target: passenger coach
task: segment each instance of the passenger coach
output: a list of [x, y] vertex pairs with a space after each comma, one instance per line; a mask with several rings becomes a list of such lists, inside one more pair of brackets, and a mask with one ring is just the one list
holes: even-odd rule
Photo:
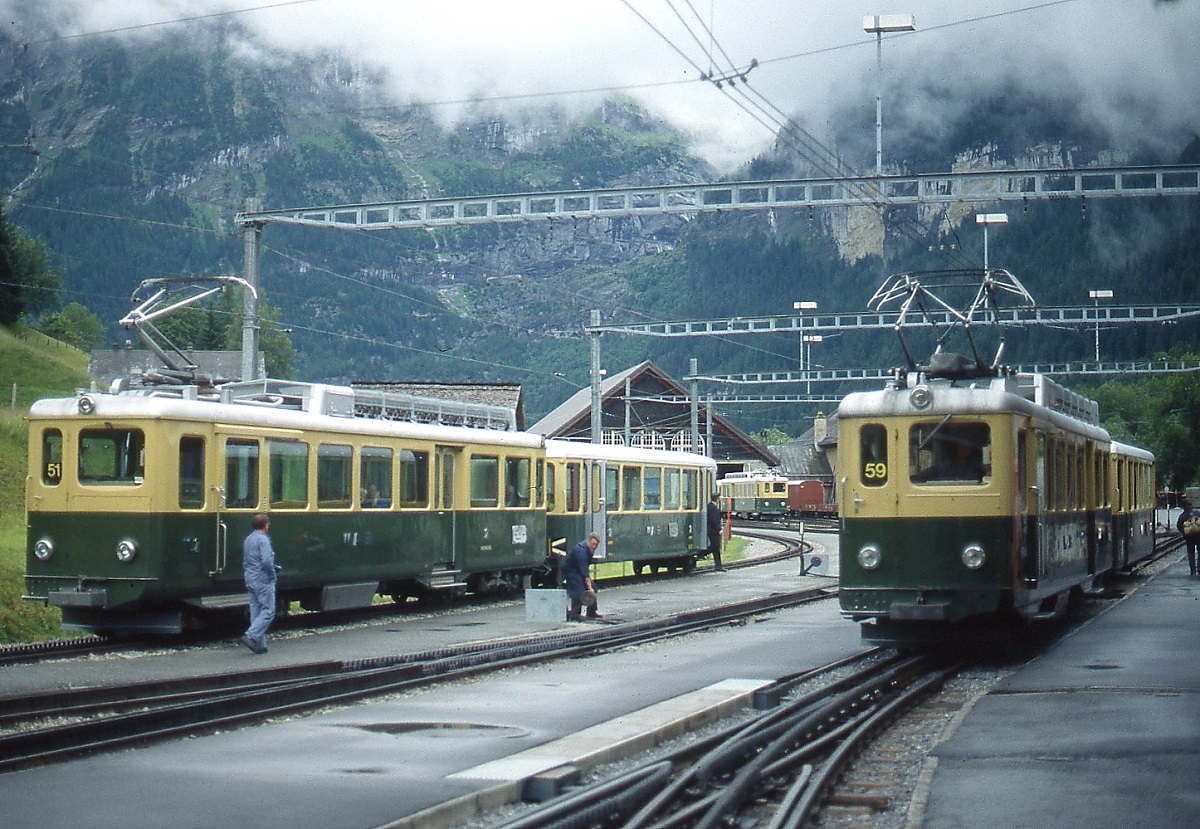
[[233, 384], [203, 395], [195, 387], [99, 393], [36, 402], [30, 410], [26, 598], [61, 608], [65, 629], [105, 632], [177, 632], [246, 604], [240, 549], [256, 511], [271, 513], [280, 608], [297, 601], [304, 609], [325, 610], [367, 606], [380, 594], [399, 602], [435, 595], [477, 594], [559, 585], [547, 528], [560, 549], [596, 530], [607, 540], [601, 552], [610, 558], [690, 569], [702, 534], [705, 497], [716, 465], [704, 456], [548, 441], [539, 435], [502, 429], [414, 423], [404, 405], [379, 392], [268, 380]]
[[65, 629], [179, 632], [189, 619], [227, 603], [244, 604], [240, 547], [256, 511], [270, 511], [280, 573], [280, 603], [295, 600], [311, 610], [368, 605], [378, 592], [399, 600], [437, 590], [464, 591], [514, 586], [545, 567], [544, 449], [541, 437], [517, 432], [419, 424], [354, 416], [351, 389], [260, 382], [227, 387], [220, 402], [165, 396], [94, 394], [36, 402], [31, 410], [26, 597], [62, 608]]
[[786, 477], [766, 472], [746, 472], [742, 473], [731, 473], [720, 479], [717, 484], [723, 507], [737, 518], [786, 517], [790, 512], [789, 502], [788, 481]]
[[562, 555], [594, 531], [604, 540], [594, 556], [599, 560], [632, 562], [635, 573], [666, 568], [691, 572], [697, 559], [705, 555], [707, 546], [706, 515], [707, 493], [711, 493], [717, 464], [707, 457], [687, 453], [600, 445], [552, 439], [547, 441], [547, 530], [553, 546]]

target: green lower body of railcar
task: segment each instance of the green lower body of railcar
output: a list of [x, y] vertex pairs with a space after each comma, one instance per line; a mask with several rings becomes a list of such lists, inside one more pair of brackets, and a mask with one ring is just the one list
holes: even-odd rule
[[[251, 530], [251, 513], [210, 514], [30, 514], [29, 523], [25, 598], [62, 608], [64, 629], [178, 632], [194, 617], [245, 601], [241, 556], [242, 541]], [[271, 537], [280, 571], [278, 590], [282, 601], [298, 600], [309, 609], [335, 609], [370, 604], [377, 592], [402, 597], [438, 591], [479, 592], [490, 587], [519, 585], [522, 578], [545, 567], [547, 546], [544, 519], [537, 511], [272, 513]], [[49, 545], [52, 553], [43, 559], [34, 554], [40, 541], [43, 554]], [[117, 550], [124, 550], [125, 560], [118, 560]]]
[[[842, 520], [839, 600], [843, 615], [857, 621], [932, 626], [988, 619], [1011, 619], [1059, 613], [1066, 593], [1092, 578], [1094, 563], [1089, 563], [1087, 521], [1078, 516], [1047, 523], [1055, 525], [1040, 532], [1019, 529], [1026, 537], [1020, 554], [1014, 553], [1014, 523], [1011, 515], [992, 518], [848, 519]], [[878, 566], [865, 568], [860, 551], [869, 546], [878, 552]]]
[[[607, 529], [603, 557], [606, 562], [634, 562], [635, 568], [664, 566], [690, 570], [695, 561], [706, 553], [707, 543], [705, 516], [702, 512], [669, 512], [655, 513], [643, 512], [626, 515], [611, 513], [606, 516]], [[547, 520], [548, 535], [561, 551], [566, 552], [588, 536], [590, 517], [577, 514], [549, 516]]]
[[1128, 568], [1152, 554], [1155, 546], [1157, 532], [1154, 510], [1146, 509], [1141, 511], [1119, 513], [1113, 516], [1111, 521], [1112, 531], [1111, 545], [1114, 569], [1123, 569]]
[[765, 498], [757, 497], [734, 497], [731, 502], [731, 512], [734, 516], [750, 518], [773, 517], [783, 517], [788, 515], [790, 511], [788, 500], [786, 496]]

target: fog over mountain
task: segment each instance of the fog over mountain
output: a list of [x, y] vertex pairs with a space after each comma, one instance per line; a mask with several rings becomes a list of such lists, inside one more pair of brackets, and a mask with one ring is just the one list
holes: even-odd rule
[[[914, 13], [918, 31], [883, 38], [885, 146], [903, 144], [903, 135], [932, 137], [973, 101], [1013, 89], [1037, 98], [1070, 101], [1102, 128], [1118, 151], [1159, 150], [1169, 155], [1200, 131], [1200, 62], [1195, 59], [1200, 3], [1190, 0], [978, 0], [970, 5], [944, 0], [913, 0], [896, 7], [834, 1], [714, 0], [695, 2], [632, 0], [457, 0], [443, 4], [367, 0], [125, 0], [120, 3], [0, 0], [7, 33], [31, 49], [53, 49], [55, 45], [107, 33], [132, 40], [152, 40], [195, 21], [228, 26], [244, 53], [262, 56], [338, 51], [364, 70], [383, 75], [397, 102], [429, 102], [448, 126], [465, 115], [552, 104], [569, 112], [583, 111], [616, 91], [632, 96], [691, 136], [695, 150], [727, 173], [770, 146], [784, 113], [824, 140], [832, 112], [858, 106], [870, 122], [874, 111], [876, 43], [861, 27], [865, 14]], [[735, 79], [718, 88], [702, 76]]]

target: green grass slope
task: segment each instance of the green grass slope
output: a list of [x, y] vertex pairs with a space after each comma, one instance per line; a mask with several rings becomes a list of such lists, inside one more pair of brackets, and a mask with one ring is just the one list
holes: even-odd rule
[[86, 354], [18, 325], [12, 329], [0, 327], [0, 486], [0, 642], [32, 641], [58, 636], [59, 612], [22, 601], [26, 518], [24, 502], [24, 490], [27, 473], [27, 426], [25, 417], [33, 401], [39, 398], [71, 394], [76, 388], [88, 385]]

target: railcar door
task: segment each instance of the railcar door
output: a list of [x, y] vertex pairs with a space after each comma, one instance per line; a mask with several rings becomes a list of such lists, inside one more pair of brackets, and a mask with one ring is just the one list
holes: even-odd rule
[[[1026, 523], [1025, 544], [1022, 559], [1022, 577], [1029, 586], [1036, 585], [1041, 571], [1040, 561], [1041, 535], [1045, 530], [1049, 500], [1047, 480], [1047, 449], [1046, 434], [1038, 432], [1035, 437], [1035, 453], [1031, 481], [1027, 464], [1021, 487], [1022, 492], [1033, 499], [1033, 511], [1023, 510], [1023, 517]], [[1027, 432], [1022, 432], [1019, 441], [1022, 446], [1026, 445], [1029, 439]], [[1022, 449], [1021, 456], [1028, 459], [1026, 452]]]
[[607, 464], [604, 460], [594, 460], [589, 462], [584, 484], [585, 522], [586, 533], [596, 533], [600, 539], [600, 545], [594, 553], [595, 559], [602, 559], [606, 557], [608, 534], [608, 512], [610, 500], [606, 495]]
[[[1016, 483], [1013, 501], [1013, 520], [1016, 531], [1016, 558], [1020, 565], [1020, 577], [1027, 579], [1037, 579], [1038, 536], [1037, 514], [1042, 508], [1039, 503], [1040, 489], [1031, 479], [1030, 470], [1030, 433], [1023, 428], [1016, 435]], [[1030, 504], [1031, 498], [1038, 506], [1030, 513]], [[1040, 461], [1034, 469], [1041, 467]]]
[[442, 538], [442, 561], [448, 564], [457, 565], [458, 559], [458, 539], [457, 534], [458, 524], [455, 468], [462, 451], [460, 447], [440, 445], [435, 450], [435, 483], [434, 487], [435, 499], [434, 507], [440, 518]]

